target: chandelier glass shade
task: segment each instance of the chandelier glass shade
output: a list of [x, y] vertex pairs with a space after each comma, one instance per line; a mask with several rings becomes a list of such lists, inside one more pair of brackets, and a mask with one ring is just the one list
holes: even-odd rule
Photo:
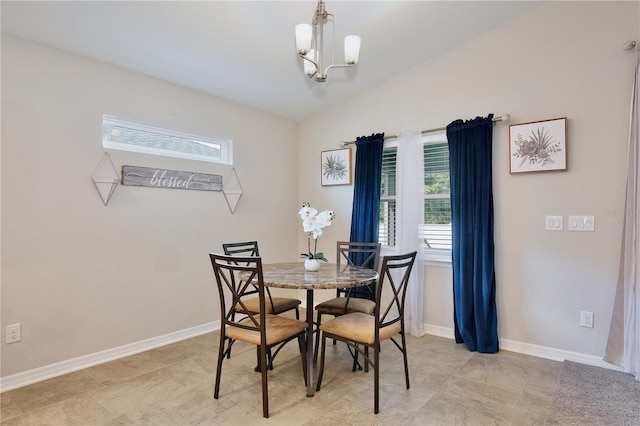
[[323, 69], [324, 57], [323, 59], [324, 47], [323, 42], [324, 24], [331, 20], [333, 24], [333, 15], [327, 12], [323, 0], [319, 0], [312, 20], [312, 24], [299, 24], [295, 26], [296, 48], [298, 54], [303, 60], [305, 74], [311, 78], [315, 76], [315, 81], [320, 82], [325, 82], [327, 78], [327, 73], [331, 68], [346, 67], [351, 67], [358, 63], [361, 40], [357, 35], [349, 35], [344, 38], [344, 64], [332, 64]]

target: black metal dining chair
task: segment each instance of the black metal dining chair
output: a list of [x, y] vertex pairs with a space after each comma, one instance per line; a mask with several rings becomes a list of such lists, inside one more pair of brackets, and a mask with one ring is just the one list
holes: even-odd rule
[[[297, 337], [302, 363], [302, 370], [306, 387], [306, 354], [305, 333], [308, 326], [306, 322], [283, 316], [267, 314], [267, 300], [263, 278], [261, 257], [237, 257], [210, 253], [210, 259], [213, 267], [219, 293], [221, 313], [221, 321], [220, 340], [214, 392], [214, 398], [219, 399], [221, 381], [222, 365], [235, 342], [240, 341], [255, 345], [257, 350], [258, 365], [257, 369], [261, 374], [262, 387], [263, 417], [269, 418], [268, 391], [268, 365], [267, 354], [274, 347], [281, 348], [287, 343]], [[259, 302], [259, 309], [256, 313], [246, 305], [244, 296], [246, 292], [254, 292], [257, 288], [257, 298]], [[238, 305], [242, 308], [243, 315], [239, 314]], [[239, 274], [244, 276], [240, 279]]]
[[[375, 295], [374, 290], [375, 284], [359, 287], [338, 289], [335, 297], [319, 304], [315, 308], [317, 313], [316, 326], [316, 335], [314, 353], [314, 362], [317, 361], [320, 337], [319, 328], [322, 322], [322, 315], [331, 315], [335, 317], [349, 313], [357, 312], [361, 312], [369, 315], [373, 314], [375, 307]], [[337, 265], [344, 264], [367, 267], [377, 271], [381, 247], [381, 243], [365, 242], [355, 242], [337, 241]]]
[[[272, 297], [269, 288], [265, 287], [267, 299], [266, 309], [268, 314], [281, 314], [291, 310], [295, 310], [296, 319], [299, 319], [299, 307], [301, 303], [300, 299], [281, 297]], [[234, 256], [260, 256], [258, 245], [258, 241], [247, 241], [249, 242], [227, 243], [222, 244], [225, 255]], [[258, 298], [250, 298], [245, 301], [244, 308], [258, 313]], [[249, 293], [248, 295], [256, 293]]]
[[[302, 302], [296, 298], [273, 297], [268, 287], [265, 287], [267, 300], [265, 305], [267, 314], [273, 314], [278, 315], [295, 309], [295, 313], [296, 319], [300, 319], [299, 314], [299, 306]], [[222, 245], [225, 255], [236, 257], [234, 260], [235, 263], [242, 263], [236, 258], [240, 256], [260, 257], [258, 241], [246, 241], [248, 242], [224, 243]], [[251, 312], [255, 313], [259, 312], [259, 300], [256, 296], [258, 289], [254, 285], [254, 290], [250, 290], [246, 291], [243, 297], [245, 297], [243, 305], [236, 304], [236, 312], [241, 313]], [[267, 352], [269, 369], [273, 369], [273, 359], [278, 353], [272, 353], [270, 348]], [[242, 280], [232, 282], [237, 287], [242, 285]], [[231, 357], [231, 349], [227, 353], [227, 358]], [[236, 276], [231, 276], [232, 281], [236, 279]]]
[[[380, 350], [381, 342], [391, 340], [402, 353], [404, 365], [406, 388], [410, 389], [404, 321], [405, 298], [409, 280], [417, 252], [407, 254], [383, 257], [375, 298], [376, 305], [373, 315], [358, 312], [342, 315], [328, 321], [320, 326], [322, 337], [321, 357], [316, 391], [320, 391], [325, 365], [325, 352], [327, 339], [332, 339], [344, 342], [352, 349], [363, 355], [365, 363], [365, 371], [370, 365], [374, 370], [374, 414], [379, 413], [379, 390]], [[369, 350], [373, 352], [373, 357], [369, 356]], [[399, 336], [400, 343], [396, 340]]]

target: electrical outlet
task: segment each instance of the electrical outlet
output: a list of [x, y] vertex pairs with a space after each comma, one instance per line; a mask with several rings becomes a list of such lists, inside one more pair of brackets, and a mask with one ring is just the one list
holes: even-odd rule
[[22, 324], [19, 323], [15, 324], [6, 326], [6, 343], [8, 344], [18, 342], [22, 341], [21, 340], [21, 325]]
[[580, 320], [580, 326], [582, 327], [593, 328], [593, 316], [594, 316], [593, 312], [583, 311], [581, 311]]

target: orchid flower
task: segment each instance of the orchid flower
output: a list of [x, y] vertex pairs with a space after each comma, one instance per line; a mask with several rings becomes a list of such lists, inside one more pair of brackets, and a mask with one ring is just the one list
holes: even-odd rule
[[[301, 254], [301, 256], [311, 259], [318, 259], [328, 261], [324, 256], [322, 252], [316, 252], [317, 246], [317, 238], [323, 234], [322, 228], [332, 225], [331, 222], [335, 217], [334, 212], [329, 210], [318, 212], [315, 208], [311, 207], [309, 203], [305, 202], [298, 213], [302, 219], [303, 229], [307, 234], [308, 242], [308, 253]], [[314, 248], [313, 253], [311, 250], [311, 238], [314, 238]]]

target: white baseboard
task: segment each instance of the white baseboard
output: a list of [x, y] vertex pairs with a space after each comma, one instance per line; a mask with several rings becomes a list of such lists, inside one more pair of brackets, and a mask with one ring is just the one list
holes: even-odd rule
[[425, 334], [433, 335], [450, 339], [454, 339], [454, 329], [444, 327], [427, 324], [423, 324]]
[[505, 339], [500, 339], [500, 349], [502, 349], [527, 355], [559, 361], [570, 361], [609, 369], [619, 371], [624, 371], [621, 367], [604, 361], [602, 356], [597, 356], [547, 347]]
[[0, 378], [0, 392], [11, 390], [48, 379], [128, 356], [207, 333], [220, 329], [220, 321], [215, 321], [194, 327], [121, 346], [45, 366]]
[[[80, 370], [169, 344], [221, 329], [219, 320], [209, 323], [118, 347], [79, 357], [42, 367], [0, 378], [0, 392], [11, 390], [58, 376]], [[506, 350], [532, 356], [559, 361], [567, 360], [619, 371], [624, 371], [621, 367], [616, 366], [605, 361], [600, 357], [505, 339], [500, 339], [500, 348]], [[424, 324], [425, 333], [454, 340], [454, 330], [450, 328]]]
[[[624, 371], [623, 368], [605, 361], [600, 357], [548, 347], [501, 338], [499, 340], [500, 349], [551, 360], [562, 361], [566, 360], [594, 366], [620, 371]], [[423, 324], [425, 333], [445, 338], [454, 339], [454, 329], [427, 324]]]

